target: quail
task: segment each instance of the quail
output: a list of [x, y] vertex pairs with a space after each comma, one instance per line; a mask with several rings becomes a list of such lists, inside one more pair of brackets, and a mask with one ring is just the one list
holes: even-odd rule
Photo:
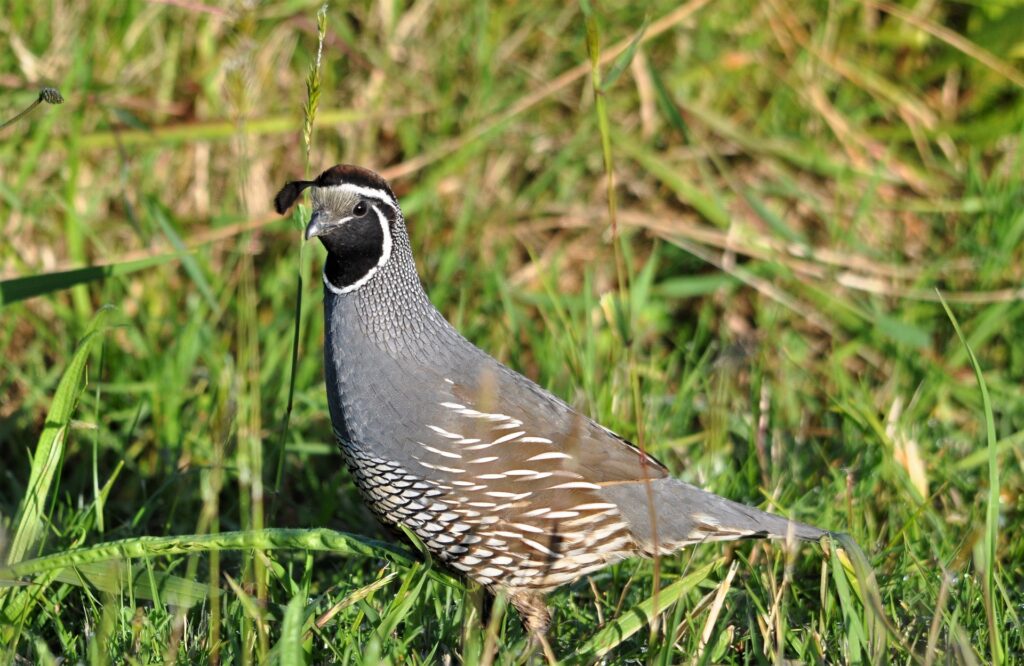
[[503, 591], [520, 614], [528, 630], [542, 638], [550, 620], [545, 594], [624, 557], [668, 554], [691, 544], [752, 538], [819, 540], [826, 531], [736, 503], [671, 477], [663, 464], [470, 343], [432, 305], [418, 277], [406, 225], [397, 199], [385, 178], [353, 165], [335, 165], [313, 180], [288, 182], [275, 198], [275, 209], [283, 214], [307, 188], [311, 191], [312, 215], [304, 234], [307, 240], [318, 238], [328, 252], [323, 270], [325, 328], [324, 361], [329, 412], [340, 450], [366, 504], [384, 524], [411, 529], [438, 559], [494, 592]]

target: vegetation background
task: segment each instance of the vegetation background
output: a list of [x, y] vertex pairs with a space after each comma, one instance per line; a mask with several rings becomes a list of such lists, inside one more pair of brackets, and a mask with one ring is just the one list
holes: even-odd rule
[[[60, 88], [66, 103], [41, 106], [0, 134], [0, 662], [234, 663], [263, 662], [519, 663], [529, 656], [515, 613], [482, 614], [479, 596], [404, 545], [390, 545], [360, 502], [332, 443], [322, 383], [319, 247], [301, 245], [301, 215], [276, 217], [270, 203], [277, 186], [342, 161], [370, 166], [391, 178], [406, 210], [422, 276], [435, 303], [471, 340], [660, 457], [681, 477], [722, 494], [853, 535], [866, 552], [878, 580], [858, 579], [833, 548], [762, 543], [698, 547], [661, 561], [657, 596], [651, 562], [624, 561], [554, 595], [553, 650], [568, 661], [623, 663], [1013, 663], [1024, 655], [1024, 297], [1024, 31], [1024, 1], [765, 0], [610, 2], [332, 2], [318, 20], [319, 1], [8, 2], [0, 17], [0, 122], [30, 104], [44, 84]], [[889, 626], [881, 634], [870, 610], [873, 589]], [[938, 291], [963, 329], [959, 339]], [[647, 629], [655, 604], [667, 612]]]

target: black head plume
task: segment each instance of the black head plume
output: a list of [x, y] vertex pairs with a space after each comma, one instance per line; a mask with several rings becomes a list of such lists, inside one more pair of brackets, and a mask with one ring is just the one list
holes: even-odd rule
[[276, 211], [280, 214], [284, 214], [295, 202], [305, 189], [315, 184], [315, 181], [292, 181], [285, 184], [277, 194], [274, 199], [274, 206]]

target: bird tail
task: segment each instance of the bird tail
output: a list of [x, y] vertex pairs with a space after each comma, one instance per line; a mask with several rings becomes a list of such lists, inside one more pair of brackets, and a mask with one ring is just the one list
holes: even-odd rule
[[606, 486], [602, 491], [603, 495], [618, 505], [620, 512], [628, 523], [636, 544], [651, 555], [656, 549], [662, 553], [671, 552], [688, 545], [711, 541], [724, 541], [755, 538], [817, 540], [829, 533], [821, 529], [729, 500], [676, 479], [662, 478], [650, 481], [656, 515], [657, 533], [652, 525], [647, 491], [643, 482]]

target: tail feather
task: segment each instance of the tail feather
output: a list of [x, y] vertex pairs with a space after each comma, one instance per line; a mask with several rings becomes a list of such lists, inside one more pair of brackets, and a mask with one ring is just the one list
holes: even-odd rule
[[651, 481], [657, 524], [657, 535], [652, 526], [647, 493], [644, 482], [607, 486], [602, 491], [603, 495], [618, 506], [637, 544], [651, 554], [656, 547], [661, 552], [674, 551], [684, 546], [707, 541], [722, 541], [755, 538], [817, 540], [829, 532], [729, 500], [676, 479], [662, 478]]

